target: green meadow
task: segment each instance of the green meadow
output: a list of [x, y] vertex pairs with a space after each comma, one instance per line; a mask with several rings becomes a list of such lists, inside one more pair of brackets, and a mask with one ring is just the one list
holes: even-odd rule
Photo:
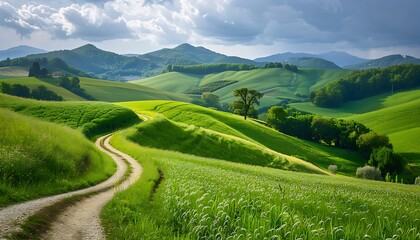
[[352, 119], [364, 124], [376, 132], [389, 136], [390, 140], [396, 152], [405, 158], [408, 164], [403, 174], [413, 177], [420, 175], [420, 119], [420, 89], [415, 89], [395, 93], [392, 95], [388, 93], [356, 101], [348, 102], [339, 108], [318, 108], [313, 106], [308, 103], [301, 103], [291, 104], [291, 106], [301, 110], [325, 116], [339, 118]]
[[346, 177], [299, 173], [197, 157], [176, 152], [155, 149], [141, 146], [129, 140], [130, 136], [136, 133], [137, 128], [132, 128], [114, 135], [111, 142], [114, 146], [138, 159], [145, 170], [139, 181], [127, 190], [118, 194], [106, 206], [102, 213], [102, 217], [109, 239], [388, 239], [416, 239], [420, 237], [419, 226], [420, 190], [417, 186], [362, 180]]
[[29, 99], [24, 99], [4, 94], [0, 94], [0, 108], [6, 108], [22, 114], [31, 116], [48, 121], [68, 126], [79, 130], [89, 138], [93, 138], [96, 136], [110, 132], [116, 129], [123, 128], [138, 122], [138, 118], [136, 114], [130, 110], [126, 108], [109, 103], [97, 102], [80, 102], [76, 101], [62, 102], [56, 102], [40, 101]]
[[17, 66], [9, 66], [7, 67], [0, 67], [0, 79], [5, 78], [26, 77], [27, 75], [28, 77], [28, 71], [26, 68]]
[[0, 108], [0, 207], [44, 196], [65, 192], [90, 186], [106, 179], [116, 170], [115, 163], [106, 155], [100, 151], [78, 131], [65, 126], [47, 122]]
[[[205, 130], [210, 130], [221, 134], [233, 136], [257, 145], [268, 151], [272, 151], [309, 162], [323, 169], [327, 169], [330, 164], [337, 164], [339, 173], [347, 175], [354, 175], [357, 168], [364, 165], [366, 161], [360, 155], [344, 150], [325, 146], [286, 135], [252, 120], [244, 121], [242, 117], [228, 113], [217, 111], [191, 104], [178, 102], [164, 101], [141, 101], [139, 102], [132, 102], [118, 103], [121, 105], [130, 108], [137, 113], [155, 116], [161, 114], [175, 123], [182, 123], [188, 125], [190, 129], [194, 129], [201, 128]], [[161, 128], [161, 130], [155, 133], [158, 140], [166, 136], [165, 128]], [[169, 144], [163, 144], [158, 148], [170, 148]], [[208, 140], [209, 136], [205, 136], [204, 139]], [[215, 151], [216, 156], [220, 151]], [[147, 128], [145, 127], [139, 127], [140, 129]], [[154, 146], [149, 144], [145, 146]]]
[[321, 87], [336, 78], [345, 75], [349, 71], [338, 69], [301, 69], [296, 73], [283, 69], [276, 69], [259, 69], [243, 71], [227, 71], [219, 73], [204, 75], [197, 75], [174, 72], [170, 72], [145, 79], [130, 81], [133, 83], [158, 89], [179, 93], [187, 93], [207, 84], [222, 81], [231, 81], [235, 83], [226, 86], [213, 92], [220, 97], [221, 102], [231, 103], [234, 99], [232, 94], [233, 90], [240, 87], [244, 87], [258, 90], [266, 95], [261, 100], [261, 107], [266, 107], [280, 103], [285, 100], [292, 101], [303, 101], [309, 95], [310, 91]]

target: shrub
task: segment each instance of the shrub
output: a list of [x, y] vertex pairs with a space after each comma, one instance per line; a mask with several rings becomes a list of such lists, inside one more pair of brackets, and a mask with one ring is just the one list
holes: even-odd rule
[[415, 183], [413, 184], [418, 185], [420, 186], [420, 176], [418, 176], [417, 178], [416, 176]]
[[331, 173], [336, 174], [338, 169], [337, 165], [330, 165], [329, 164], [328, 169]]
[[356, 177], [361, 178], [373, 180], [380, 180], [381, 178], [381, 172], [379, 169], [372, 166], [371, 166], [365, 165], [367, 166], [357, 168], [356, 175]]

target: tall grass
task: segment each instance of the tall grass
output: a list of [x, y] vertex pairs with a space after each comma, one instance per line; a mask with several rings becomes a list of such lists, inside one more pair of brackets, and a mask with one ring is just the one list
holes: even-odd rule
[[91, 138], [117, 129], [126, 127], [139, 121], [137, 115], [129, 109], [109, 103], [97, 102], [49, 102], [26, 99], [0, 94], [0, 107], [7, 108], [20, 113], [31, 116], [51, 122], [62, 124], [80, 130], [89, 138]]
[[115, 165], [109, 157], [101, 152], [79, 132], [70, 128], [51, 123], [45, 122], [0, 108], [0, 206], [3, 206], [38, 197], [86, 187], [99, 182], [110, 176], [115, 170]]
[[[120, 193], [106, 206], [102, 216], [105, 221], [109, 239], [387, 239], [418, 239], [420, 235], [419, 211], [420, 207], [420, 189], [415, 186], [369, 181], [337, 176], [327, 176], [290, 172], [268, 168], [247, 166], [239, 164], [196, 157], [189, 155], [142, 147], [125, 139], [136, 129], [132, 129], [118, 134], [111, 140], [113, 145], [136, 158], [146, 167], [140, 181], [124, 192]], [[157, 191], [153, 192], [153, 186], [158, 177], [158, 169], [163, 172], [164, 178]]]

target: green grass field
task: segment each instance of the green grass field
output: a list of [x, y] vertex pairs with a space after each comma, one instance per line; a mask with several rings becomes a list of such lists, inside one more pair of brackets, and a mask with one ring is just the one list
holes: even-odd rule
[[406, 239], [416, 239], [420, 237], [419, 226], [420, 188], [416, 186], [361, 180], [345, 177], [298, 173], [202, 158], [174, 152], [142, 147], [126, 139], [137, 130], [133, 128], [113, 136], [111, 142], [114, 146], [138, 159], [141, 163], [144, 169], [141, 179], [126, 191], [120, 193], [108, 203], [101, 214], [109, 239], [385, 239], [389, 238]]
[[126, 127], [139, 121], [137, 115], [132, 111], [128, 109], [111, 103], [95, 102], [56, 102], [40, 101], [29, 99], [25, 99], [4, 94], [0, 94], [0, 108], [6, 108], [22, 114], [31, 116], [51, 122], [57, 123], [71, 127], [75, 129], [80, 129], [89, 139], [99, 135], [118, 129]]
[[109, 177], [116, 169], [115, 163], [106, 155], [100, 151], [78, 131], [67, 127], [52, 123], [45, 122], [4, 109], [0, 108], [0, 207], [19, 202], [43, 196], [55, 194], [86, 187], [97, 183]]
[[404, 175], [408, 175], [412, 178], [420, 175], [420, 110], [420, 89], [416, 89], [399, 92], [392, 95], [388, 94], [384, 94], [356, 101], [345, 103], [342, 107], [329, 109], [323, 108], [318, 108], [313, 106], [308, 103], [303, 103], [291, 104], [291, 106], [301, 110], [325, 116], [340, 118], [351, 119], [362, 123], [377, 132], [389, 136], [390, 140], [394, 147], [395, 152], [403, 156], [408, 161], [408, 166], [405, 170]]
[[143, 101], [139, 102], [132, 102], [118, 103], [132, 109], [136, 112], [154, 116], [157, 113], [162, 114], [169, 119], [175, 122], [189, 125], [199, 127], [220, 133], [230, 135], [253, 143], [269, 149], [275, 152], [302, 159], [326, 170], [330, 164], [337, 164], [339, 173], [349, 175], [354, 175], [357, 168], [364, 165], [366, 161], [357, 154], [340, 149], [325, 146], [286, 135], [272, 129], [250, 120], [244, 121], [242, 117], [227, 113], [221, 112], [198, 106], [186, 103], [166, 101]]
[[25, 67], [14, 66], [10, 66], [8, 67], [0, 67], [0, 79], [5, 78], [21, 77], [25, 77], [28, 76], [28, 69], [24, 68]]
[[266, 95], [261, 100], [261, 107], [267, 107], [273, 105], [278, 104], [285, 99], [302, 101], [306, 98], [296, 96], [295, 93], [308, 96], [311, 91], [318, 88], [335, 79], [348, 73], [348, 70], [300, 69], [298, 73], [294, 73], [284, 69], [256, 69], [247, 71], [228, 71], [216, 74], [200, 75], [195, 75], [172, 72], [163, 74], [150, 78], [140, 80], [132, 81], [132, 83], [173, 92], [182, 93], [186, 93], [199, 87], [213, 82], [225, 80], [226, 81], [238, 81], [235, 83], [224, 87], [214, 92], [215, 94], [219, 96], [222, 102], [230, 103], [234, 100], [232, 93], [236, 88], [245, 87], [258, 90]]

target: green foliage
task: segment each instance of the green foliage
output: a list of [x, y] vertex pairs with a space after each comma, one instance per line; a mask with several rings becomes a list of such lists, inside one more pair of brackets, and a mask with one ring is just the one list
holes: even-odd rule
[[356, 142], [358, 149], [361, 154], [367, 158], [370, 156], [374, 149], [385, 147], [392, 148], [392, 146], [389, 142], [389, 138], [387, 136], [383, 135], [379, 135], [376, 133], [372, 131], [369, 132], [361, 135], [357, 138]]
[[[142, 147], [124, 139], [126, 132], [112, 138], [112, 144], [131, 155], [147, 166], [139, 182], [126, 191], [119, 193], [105, 208], [102, 216], [110, 239], [253, 239], [360, 239], [364, 238], [381, 239], [396, 237], [403, 239], [415, 239], [418, 233], [417, 222], [420, 206], [418, 199], [419, 193], [418, 187], [400, 185], [333, 176], [322, 176], [311, 174], [303, 174], [200, 158], [194, 156]], [[162, 171], [165, 178], [151, 199], [153, 184], [159, 176], [157, 168]], [[401, 198], [410, 203], [401, 207]]]
[[247, 117], [250, 111], [250, 110], [254, 108], [254, 104], [259, 106], [259, 101], [263, 96], [263, 94], [254, 89], [249, 90], [248, 88], [238, 88], [233, 91], [233, 96], [238, 97], [239, 97], [240, 101], [239, 99], [238, 101], [243, 103], [243, 108], [241, 109], [241, 104], [235, 103], [232, 105], [232, 109], [234, 109], [234, 114], [236, 110], [244, 110], [241, 113], [242, 116], [243, 114], [245, 121]]
[[115, 169], [115, 165], [111, 159], [101, 152], [78, 131], [56, 124], [45, 122], [0, 108], [0, 130], [1, 134], [0, 143], [0, 206], [3, 206], [42, 196], [55, 194], [89, 186], [105, 179], [110, 176]]
[[0, 91], [6, 94], [26, 98], [31, 98], [39, 100], [56, 101], [63, 101], [63, 98], [55, 93], [55, 92], [49, 90], [44, 86], [43, 85], [39, 86], [31, 91], [29, 88], [23, 85], [19, 84], [13, 84], [11, 85], [5, 82], [1, 82], [0, 89]]
[[219, 97], [217, 95], [210, 92], [205, 92], [201, 95], [201, 99], [207, 106], [216, 108], [220, 108]]
[[356, 175], [356, 177], [365, 179], [374, 180], [381, 180], [381, 172], [379, 169], [372, 166], [365, 165], [367, 166], [357, 168]]
[[73, 128], [81, 130], [88, 138], [92, 138], [96, 136], [122, 128], [133, 124], [139, 121], [137, 115], [129, 109], [108, 103], [96, 102], [47, 102], [25, 99], [21, 99], [14, 97], [0, 94], [0, 108], [7, 108], [23, 114], [32, 116], [52, 122], [66, 125]]
[[392, 174], [396, 174], [400, 173], [403, 168], [404, 164], [404, 162], [402, 158], [398, 155], [394, 153], [393, 149], [391, 149], [386, 147], [382, 147], [380, 148], [374, 149], [372, 153], [368, 162], [369, 165], [376, 167], [383, 173]]
[[337, 165], [330, 165], [329, 164], [328, 169], [332, 174], [336, 174], [338, 169]]
[[379, 94], [388, 91], [392, 91], [416, 87], [420, 85], [420, 65], [398, 65], [381, 69], [371, 69], [353, 72], [335, 81], [331, 82], [324, 87], [315, 91], [310, 94], [310, 99], [313, 104], [320, 107], [337, 107], [341, 106], [343, 102], [361, 99]]
[[261, 68], [283, 68], [283, 64], [279, 62], [269, 62], [271, 63], [267, 63]]
[[268, 125], [274, 128], [279, 129], [279, 125], [283, 122], [285, 121], [285, 119], [288, 115], [284, 108], [279, 106], [273, 106], [268, 110], [267, 117], [266, 121]]
[[28, 76], [31, 77], [47, 77], [48, 73], [48, 70], [45, 68], [41, 68], [39, 62], [33, 62], [31, 67], [30, 67]]
[[80, 87], [80, 80], [78, 77], [74, 76], [70, 78], [66, 76], [64, 77], [60, 77], [59, 80], [59, 85], [64, 88], [65, 88], [74, 93], [86, 99], [91, 100], [95, 100], [93, 97], [86, 93], [84, 89]]

